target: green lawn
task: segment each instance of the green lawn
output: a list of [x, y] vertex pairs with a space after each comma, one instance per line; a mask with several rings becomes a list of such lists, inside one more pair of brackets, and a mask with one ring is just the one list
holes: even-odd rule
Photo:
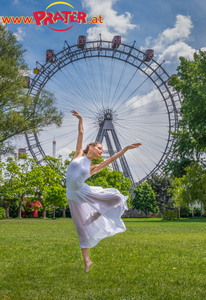
[[127, 300], [138, 299], [188, 299], [206, 299], [206, 219], [189, 219], [170, 221], [163, 221], [159, 219], [124, 219], [128, 231], [103, 240], [95, 247], [90, 250], [91, 259], [93, 263], [89, 273], [84, 274], [84, 267], [76, 231], [72, 219], [53, 219], [13, 219], [0, 221], [0, 300], [12, 299], [16, 300], [21, 299], [55, 300], [60, 299], [118, 299]]

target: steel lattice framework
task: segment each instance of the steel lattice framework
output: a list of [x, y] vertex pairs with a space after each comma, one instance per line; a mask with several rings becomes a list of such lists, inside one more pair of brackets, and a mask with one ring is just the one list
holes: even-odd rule
[[[108, 41], [103, 41], [100, 36], [100, 40], [94, 41], [86, 42], [84, 48], [80, 49], [79, 50], [78, 45], [69, 46], [66, 40], [64, 45], [63, 50], [56, 54], [52, 63], [48, 62], [43, 65], [37, 62], [37, 66], [39, 69], [39, 73], [35, 76], [30, 85], [29, 93], [34, 96], [40, 93], [46, 84], [52, 77], [55, 74], [62, 68], [78, 60], [96, 57], [101, 57], [119, 60], [128, 63], [146, 75], [151, 80], [158, 90], [165, 104], [169, 123], [169, 128], [166, 146], [162, 155], [159, 161], [153, 169], [143, 178], [132, 186], [144, 182], [149, 177], [163, 166], [168, 158], [172, 159], [172, 148], [174, 143], [174, 139], [171, 133], [177, 131], [178, 127], [178, 113], [180, 105], [180, 95], [167, 84], [170, 77], [164, 69], [162, 65], [164, 63], [159, 63], [152, 59], [148, 62], [142, 60], [145, 53], [135, 48], [135, 41], [132, 46], [128, 45], [122, 43], [118, 48], [112, 49], [112, 42]], [[36, 158], [38, 163], [41, 163], [46, 155], [38, 139], [38, 135], [35, 133], [26, 133], [26, 140], [30, 151], [33, 157]], [[105, 132], [105, 136], [108, 146], [110, 143], [109, 138]], [[114, 154], [111, 149], [108, 152], [110, 156]], [[118, 166], [114, 164], [114, 168], [118, 170]], [[130, 177], [129, 169], [127, 169], [128, 177]], [[100, 135], [102, 129], [100, 125], [99, 133]], [[97, 136], [97, 140], [101, 137]], [[127, 164], [126, 159], [124, 164]], [[113, 139], [118, 138], [114, 136]], [[123, 161], [126, 158], [122, 158]]]

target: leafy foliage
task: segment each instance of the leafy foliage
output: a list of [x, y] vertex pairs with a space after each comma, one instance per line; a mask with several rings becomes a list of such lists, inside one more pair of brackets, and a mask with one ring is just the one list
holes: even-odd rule
[[0, 207], [0, 219], [2, 219], [6, 218], [6, 213], [4, 208], [2, 207]]
[[143, 183], [138, 185], [137, 186], [133, 191], [135, 195], [135, 196], [133, 200], [132, 201], [132, 207], [142, 211], [147, 215], [150, 213], [148, 212], [156, 213], [159, 211], [158, 204], [157, 202], [155, 193], [150, 185], [146, 182]]
[[186, 174], [181, 178], [175, 178], [173, 182], [172, 188], [167, 191], [171, 193], [172, 192], [176, 207], [177, 205], [180, 209], [180, 207], [184, 207], [188, 205], [191, 205], [192, 209], [192, 213], [194, 217], [193, 205], [197, 202], [202, 202], [206, 207], [206, 173], [204, 164], [201, 165], [201, 164], [197, 162], [193, 162], [184, 170], [186, 170]]
[[176, 209], [172, 210], [165, 210], [162, 214], [164, 220], [172, 220], [177, 218], [178, 214], [178, 210]]
[[201, 152], [205, 152], [206, 148], [206, 53], [200, 50], [199, 53], [194, 53], [194, 61], [189, 61], [183, 57], [179, 57], [181, 62], [179, 67], [177, 68], [178, 72], [178, 76], [172, 76], [170, 84], [182, 95], [181, 110], [182, 118], [179, 123], [180, 130], [175, 135], [177, 141], [175, 147], [177, 148], [176, 153], [180, 156], [187, 154], [189, 156], [193, 156], [196, 151], [197, 157]]
[[153, 174], [151, 178], [147, 180], [148, 184], [151, 186], [154, 191], [156, 195], [156, 199], [161, 213], [165, 210], [172, 207], [173, 205], [173, 200], [172, 195], [171, 193], [167, 193], [168, 188], [171, 188], [172, 186], [172, 180], [170, 177], [164, 176], [160, 176], [157, 174]]
[[56, 109], [56, 100], [53, 94], [45, 90], [35, 96], [29, 96], [27, 92], [25, 91], [26, 85], [24, 77], [28, 72], [28, 68], [23, 57], [25, 50], [12, 33], [4, 26], [0, 24], [0, 102], [0, 154], [7, 154], [13, 150], [12, 146], [9, 139], [17, 135], [36, 130], [36, 132], [48, 125], [54, 124], [61, 126], [63, 114]]

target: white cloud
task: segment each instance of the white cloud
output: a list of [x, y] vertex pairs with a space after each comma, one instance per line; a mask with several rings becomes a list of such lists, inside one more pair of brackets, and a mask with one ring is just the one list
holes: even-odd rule
[[87, 9], [89, 17], [102, 15], [103, 17], [103, 24], [98, 24], [94, 26], [89, 28], [87, 31], [88, 35], [88, 40], [95, 40], [100, 33], [107, 39], [111, 41], [115, 34], [116, 35], [126, 35], [128, 31], [139, 27], [138, 25], [132, 24], [131, 25], [132, 15], [128, 12], [123, 13], [125, 14], [119, 15], [118, 15], [117, 11], [115, 11], [112, 7], [116, 0], [82, 0], [83, 7]]
[[[138, 95], [129, 100], [128, 101], [125, 106], [126, 107], [128, 106], [133, 108], [134, 109], [143, 108], [147, 111], [149, 111], [153, 112], [153, 111], [158, 109], [160, 105], [152, 106], [152, 102], [156, 101], [156, 100], [161, 98], [159, 90], [155, 89], [143, 97]], [[150, 104], [151, 104], [151, 106], [147, 105]]]
[[18, 41], [22, 41], [23, 40], [23, 36], [27, 35], [26, 34], [24, 30], [26, 28], [22, 27], [18, 27], [17, 29], [17, 33], [14, 33], [14, 34], [16, 37]]
[[[152, 39], [151, 37], [147, 37], [145, 41], [145, 45], [144, 49], [151, 47], [155, 52], [158, 56], [157, 60], [161, 62], [165, 59], [166, 63], [178, 63], [179, 57], [183, 56], [188, 59], [193, 59], [193, 55], [196, 50], [190, 46], [184, 41], [191, 39], [190, 35], [192, 30], [193, 26], [190, 16], [176, 15], [176, 21], [173, 28], [168, 28], [158, 35], [157, 39]], [[143, 47], [140, 48], [143, 49]]]
[[176, 21], [174, 26], [175, 27], [171, 29], [169, 28], [160, 33], [157, 39], [155, 40], [154, 41], [154, 50], [159, 51], [157, 52], [162, 51], [162, 48], [165, 49], [165, 47], [176, 41], [182, 41], [188, 39], [191, 32], [191, 30], [193, 27], [192, 21], [191, 20], [189, 16], [177, 15], [176, 17]]
[[14, 4], [19, 4], [20, 3], [19, 0], [14, 0], [13, 3]]
[[184, 57], [189, 60], [191, 60], [193, 59], [193, 55], [196, 50], [184, 42], [181, 41], [169, 46], [164, 50], [162, 54], [159, 55], [159, 61], [162, 61], [165, 60], [167, 64], [168, 63], [172, 63], [170, 62], [176, 63], [179, 61], [179, 57], [183, 56]]

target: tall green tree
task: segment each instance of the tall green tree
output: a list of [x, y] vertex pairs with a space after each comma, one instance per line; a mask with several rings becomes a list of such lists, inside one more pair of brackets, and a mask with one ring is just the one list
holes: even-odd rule
[[6, 210], [6, 217], [8, 218], [10, 217], [9, 212], [10, 205], [11, 201], [17, 200], [16, 197], [16, 189], [17, 191], [16, 184], [16, 172], [15, 168], [9, 168], [11, 169], [7, 170], [7, 164], [2, 162], [1, 164], [2, 172], [3, 174], [4, 172], [4, 180], [2, 180], [2, 184], [0, 186], [0, 194], [3, 198], [3, 202]]
[[201, 178], [201, 174], [198, 170], [196, 163], [192, 165], [191, 165], [186, 168], [186, 174], [185, 176], [184, 174], [182, 178], [175, 178], [173, 182], [172, 188], [167, 191], [171, 193], [172, 193], [174, 198], [175, 203], [179, 210], [182, 206], [183, 207], [190, 205], [191, 206], [192, 214], [193, 218], [194, 216], [194, 212], [193, 208], [195, 203], [200, 202], [200, 198], [202, 200], [203, 193], [202, 192]]
[[157, 174], [153, 174], [147, 181], [148, 183], [152, 188], [156, 194], [156, 199], [161, 213], [168, 208], [173, 206], [173, 201], [172, 194], [167, 192], [168, 188], [171, 188], [172, 186], [172, 181], [171, 177], [165, 176], [160, 176]]
[[175, 178], [172, 184], [172, 187], [168, 188], [167, 192], [171, 194], [172, 194], [174, 201], [174, 206], [178, 208], [178, 216], [180, 219], [180, 211], [181, 207], [185, 207], [187, 203], [186, 201], [185, 203], [183, 196], [182, 197], [183, 191], [182, 183], [183, 179], [184, 178]]
[[6, 164], [5, 163], [4, 176], [5, 179], [4, 182], [0, 189], [3, 195], [7, 213], [7, 217], [9, 217], [9, 203], [14, 200], [18, 202], [19, 206], [18, 213], [18, 217], [21, 218], [22, 206], [24, 206], [24, 197], [28, 194], [29, 194], [31, 189], [30, 182], [31, 178], [30, 173], [30, 169], [32, 161], [33, 160], [26, 157], [28, 156], [24, 155], [24, 159], [23, 159], [19, 161], [11, 157], [8, 158]]
[[178, 73], [177, 72], [178, 77], [174, 76], [171, 78], [170, 83], [178, 92], [180, 92], [182, 97], [180, 114], [182, 114], [182, 118], [179, 122], [179, 128], [178, 133], [174, 134], [177, 140], [175, 144], [176, 152], [181, 157], [184, 149], [184, 154], [190, 156], [194, 156], [194, 152], [197, 157], [202, 153], [206, 151], [206, 53], [200, 50], [198, 53], [194, 53], [194, 60], [190, 61], [183, 57], [180, 57], [180, 65], [177, 69]]
[[55, 208], [58, 207], [66, 207], [67, 203], [66, 193], [66, 189], [60, 185], [58, 184], [54, 185], [52, 185], [47, 191], [45, 194], [45, 200], [47, 205], [52, 205], [53, 209], [53, 218], [55, 218]]
[[37, 198], [42, 205], [43, 209], [42, 216], [43, 214], [43, 218], [46, 218], [46, 208], [47, 204], [45, 200], [46, 195], [48, 192], [52, 187], [52, 186], [59, 185], [61, 182], [62, 177], [53, 169], [49, 165], [43, 166], [37, 165], [34, 161], [31, 168], [31, 174], [32, 178], [31, 179], [31, 186], [33, 190], [33, 194], [35, 198]]
[[142, 211], [148, 216], [149, 212], [156, 213], [159, 211], [158, 204], [156, 198], [155, 193], [150, 185], [146, 182], [143, 183], [138, 185], [137, 186], [133, 191], [135, 195], [135, 196], [132, 200], [132, 207]]
[[193, 190], [195, 191], [195, 197], [197, 202], [200, 203], [201, 207], [201, 215], [202, 217], [203, 205], [206, 209], [206, 166], [204, 162], [202, 161], [200, 162], [194, 162], [187, 167], [186, 170], [186, 176], [191, 179], [192, 183]]
[[40, 94], [35, 96], [29, 96], [27, 92], [25, 80], [23, 74], [29, 71], [23, 57], [25, 50], [22, 45], [17, 40], [13, 33], [4, 26], [0, 24], [0, 154], [6, 154], [14, 148], [9, 141], [16, 135], [24, 134], [26, 132], [35, 131], [37, 132], [46, 126], [53, 124], [60, 126], [62, 122], [63, 114], [56, 109], [56, 99], [52, 93], [44, 90], [42, 90]]
[[172, 159], [169, 159], [165, 165], [163, 166], [163, 170], [167, 177], [168, 176], [169, 176], [174, 179], [175, 178], [179, 178], [184, 177], [182, 176], [186, 174], [186, 172], [185, 168], [190, 165], [193, 161], [193, 160], [187, 157], [184, 157], [184, 152], [181, 152], [181, 158], [179, 155], [179, 157], [177, 156]]

